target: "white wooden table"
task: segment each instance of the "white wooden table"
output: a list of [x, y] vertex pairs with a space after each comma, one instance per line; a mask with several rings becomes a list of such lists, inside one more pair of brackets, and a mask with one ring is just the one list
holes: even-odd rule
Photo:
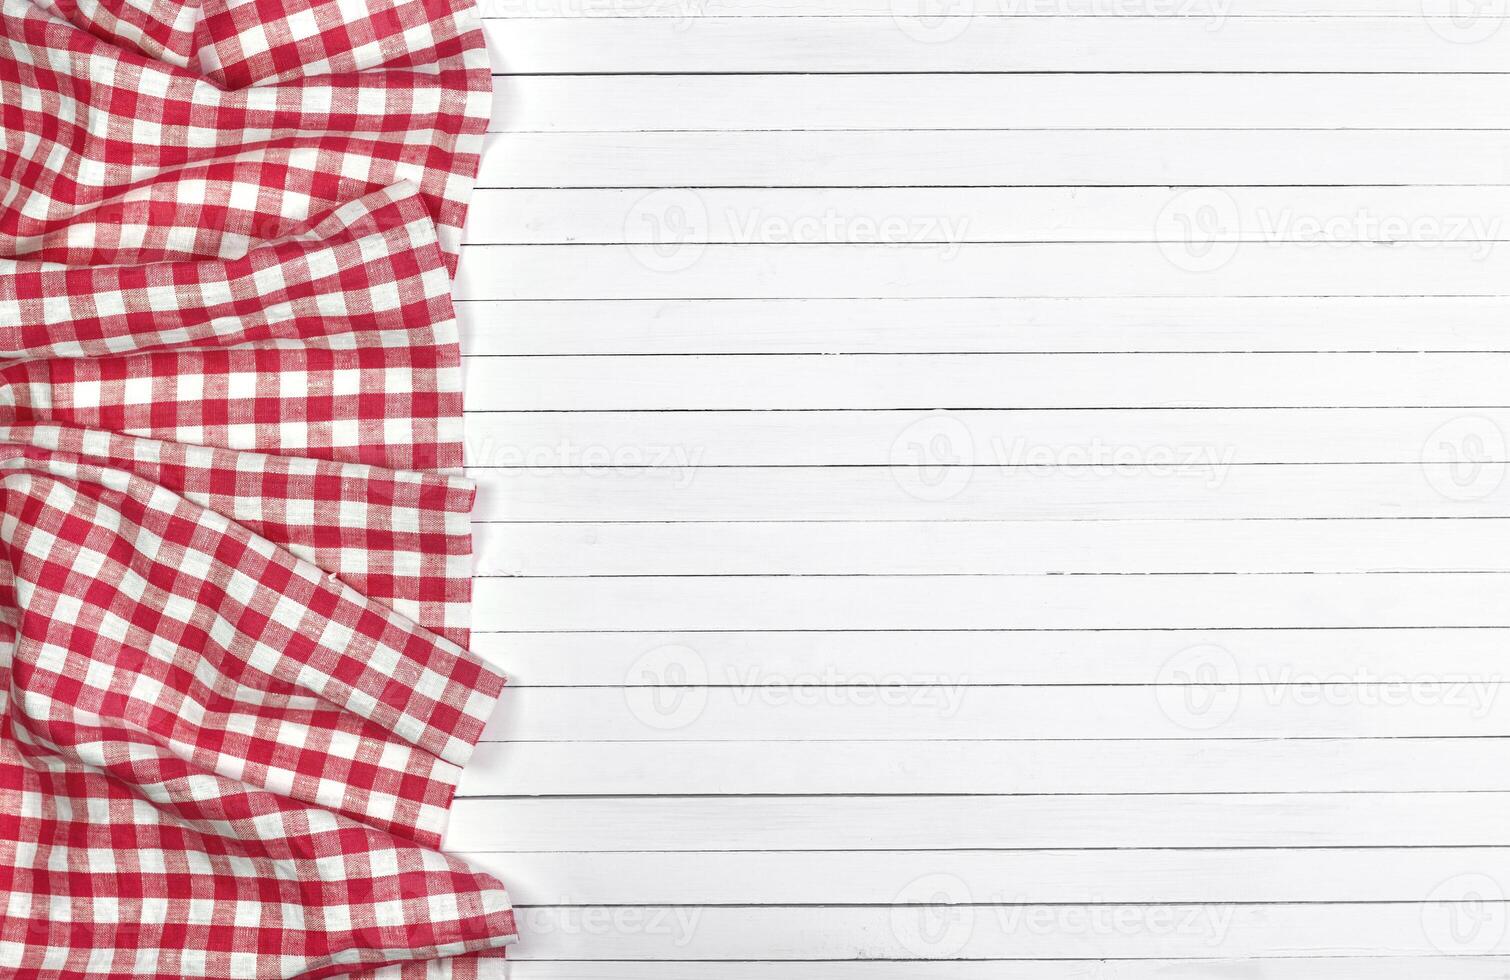
[[1510, 43], [1507, 4], [1411, 0], [485, 0], [498, 102], [458, 284], [468, 352], [469, 464], [479, 482], [477, 648], [514, 678], [458, 801], [447, 844], [505, 878], [522, 909], [516, 980], [1355, 980], [1483, 980], [1510, 975]]

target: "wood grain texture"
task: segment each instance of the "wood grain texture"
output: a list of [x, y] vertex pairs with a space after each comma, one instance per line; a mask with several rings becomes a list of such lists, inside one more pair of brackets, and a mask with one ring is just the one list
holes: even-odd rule
[[1414, 0], [493, 0], [483, 6], [498, 95], [457, 287], [465, 351], [468, 473], [478, 481], [476, 651], [512, 679], [461, 786], [446, 844], [509, 882], [522, 911], [511, 980], [1495, 980], [1510, 971], [1510, 685], [1506, 678], [1510, 568], [1510, 114], [1510, 17], [1497, 5]]
[[611, 460], [553, 468], [473, 470], [480, 487], [476, 516], [480, 521], [690, 521], [853, 520], [857, 521], [956, 520], [1124, 520], [1334, 518], [1469, 518], [1510, 516], [1510, 486], [1500, 478], [1504, 470], [1488, 456], [1481, 467], [1470, 458], [1458, 463], [1313, 464], [1234, 466], [1218, 481], [1208, 465], [1108, 467], [1077, 464], [1013, 467], [993, 463], [946, 468], [947, 452], [932, 470], [887, 466], [711, 467], [681, 470], [675, 467], [613, 466]]
[[1212, 130], [1107, 130], [751, 132], [739, 131], [624, 133], [508, 133], [491, 136], [478, 181], [485, 188], [619, 187], [673, 189], [696, 187], [1094, 186], [1355, 185], [1403, 184], [1480, 186], [1510, 184], [1510, 132], [1492, 131], [1291, 130], [1283, 133], [1230, 129]]
[[1391, 407], [1503, 408], [1510, 402], [1510, 355], [1426, 354], [1282, 354], [1241, 356], [1197, 354], [1057, 355], [1049, 373], [1042, 357], [1031, 355], [854, 355], [839, 359], [825, 356], [600, 356], [588, 358], [470, 358], [465, 366], [473, 410], [619, 411], [623, 410], [972, 409]]
[[[1181, 240], [1180, 197], [1165, 188], [1031, 187], [1023, 188], [703, 188], [690, 198], [684, 241], [731, 244], [788, 241], [809, 243], [874, 242], [919, 243]], [[1482, 241], [1486, 252], [1510, 236], [1510, 189], [1445, 187], [1226, 187], [1205, 189], [1211, 202], [1222, 207], [1221, 220], [1197, 230], [1210, 240], [1303, 242], [1436, 240]], [[622, 189], [483, 190], [477, 194], [467, 233], [471, 244], [649, 244], [657, 242], [656, 202], [671, 196]]]
[[783, 963], [763, 962], [723, 963], [627, 962], [566, 962], [532, 961], [511, 963], [509, 976], [518, 980], [1000, 980], [1005, 970], [1016, 980], [1196, 980], [1233, 976], [1263, 980], [1419, 980], [1424, 969], [1439, 980], [1501, 980], [1510, 958], [1496, 955], [1450, 958], [1438, 955], [1429, 957], [1396, 957], [1356, 956], [1323, 958], [1268, 958], [1114, 961], [1098, 960], [945, 962], [909, 960], [896, 961]]
[[[1449, 914], [1430, 902], [1390, 904], [1070, 905], [1061, 906], [997, 904], [971, 906], [770, 908], [718, 908], [638, 907], [592, 910], [544, 907], [524, 912], [521, 929], [536, 928], [536, 951], [515, 958], [561, 959], [581, 948], [584, 934], [593, 939], [587, 948], [606, 959], [735, 960], [763, 957], [776, 960], [849, 959], [1069, 959], [1097, 956], [1120, 959], [1288, 956], [1348, 956], [1387, 949], [1395, 955], [1429, 955], [1450, 944], [1450, 931], [1438, 922]], [[1481, 942], [1485, 953], [1503, 955], [1510, 949], [1510, 937]], [[924, 895], [933, 883], [924, 878], [917, 890]]]
[[1287, 847], [1505, 846], [1510, 840], [1510, 793], [1367, 794], [1202, 794], [1133, 796], [819, 797], [757, 797], [589, 799], [463, 799], [455, 803], [448, 846], [464, 852], [506, 848], [515, 851], [680, 851], [692, 844], [703, 850], [756, 851], [778, 850], [1043, 849]]
[[964, 353], [1348, 351], [1510, 351], [1503, 325], [1510, 313], [1510, 295], [1487, 297], [1236, 297], [848, 299], [475, 301], [458, 303], [465, 352], [476, 355], [811, 353]]
[[[1382, 17], [1416, 19], [1463, 13], [1451, 0], [1245, 0], [1241, 3], [1219, 4], [1202, 0], [1144, 0], [1113, 3], [1101, 0], [975, 0], [967, 6], [938, 8], [919, 0], [719, 0], [716, 9], [639, 0], [487, 0], [479, 6], [485, 20], [527, 17], [572, 18], [604, 17], [693, 19], [716, 13], [742, 17], [792, 17], [924, 15], [978, 19], [1006, 17], [1039, 18], [1052, 15], [1117, 19], [1153, 17], [1205, 21], [1219, 16], [1224, 22], [1244, 18], [1294, 17], [1311, 24], [1320, 18]], [[1506, 16], [1492, 8], [1482, 11], [1480, 30], [1494, 29]]]
[[[1447, 738], [1125, 739], [957, 741], [941, 746], [938, 740], [902, 741], [888, 733], [888, 740], [688, 742], [599, 740], [550, 743], [484, 743], [460, 784], [462, 796], [765, 795], [828, 793], [899, 795], [909, 793], [1091, 794], [1213, 792], [1504, 791], [1510, 787], [1510, 739], [1490, 737]], [[1269, 697], [1421, 696], [1428, 690], [1350, 690], [1338, 686], [1327, 691], [1270, 689]], [[642, 893], [615, 901], [691, 902], [668, 886], [655, 900]], [[1444, 701], [1477, 697], [1467, 684], [1430, 693]], [[822, 895], [821, 881], [794, 876], [823, 900], [842, 901], [842, 895]], [[770, 692], [780, 698], [815, 698], [812, 690]], [[917, 697], [899, 689], [876, 699]], [[1228, 692], [1219, 690], [1211, 702], [1225, 706]], [[780, 901], [798, 901], [789, 890]], [[733, 901], [754, 899], [731, 892]], [[1387, 897], [1361, 893], [1362, 900]], [[702, 896], [708, 886], [688, 891]]]
[[576, 577], [638, 575], [981, 575], [1406, 572], [1510, 572], [1510, 521], [1377, 521], [1344, 519], [1333, 521], [959, 522], [902, 522], [880, 525], [840, 522], [629, 524], [484, 524], [477, 527], [477, 574], [489, 577]]
[[907, 678], [923, 670], [981, 685], [1147, 685], [1187, 650], [1225, 651], [1212, 680], [1237, 684], [1271, 684], [1285, 676], [1336, 681], [1394, 681], [1450, 677], [1493, 677], [1502, 673], [1510, 628], [1382, 628], [1374, 626], [1351, 629], [1082, 630], [918, 630], [637, 632], [487, 632], [474, 634], [474, 648], [491, 662], [509, 671], [513, 687], [576, 687], [635, 688], [668, 684], [676, 655], [695, 654], [713, 682], [729, 686], [813, 683], [823, 678]]
[[[1226, 17], [1094, 16], [1094, 7], [1106, 10], [1138, 4], [1105, 2], [1016, 4], [1021, 9], [1069, 13], [1076, 5], [1092, 16], [990, 16], [991, 4], [975, 3], [976, 16], [947, 16], [950, 6], [879, 0], [783, 6], [772, 0], [721, 0], [707, 17], [674, 16], [675, 3], [624, 4], [631, 19], [571, 15], [567, 0], [518, 0], [523, 16], [484, 22], [498, 72], [539, 74], [666, 72], [1192, 72], [1503, 71], [1510, 44], [1510, 31], [1444, 19], [1434, 23], [1420, 16], [1425, 4], [1402, 0], [1391, 16], [1377, 16], [1387, 4], [1360, 4], [1325, 11], [1315, 2], [1298, 12], [1328, 16], [1277, 17], [1252, 12], [1282, 4], [1231, 3]], [[1487, 33], [1475, 44], [1455, 44], [1450, 38]], [[632, 16], [660, 6], [663, 16]]]
[[667, 576], [477, 579], [474, 625], [485, 630], [595, 629], [600, 630], [792, 629], [1197, 629], [1235, 626], [1268, 628], [1427, 627], [1510, 627], [1510, 605], [1500, 601], [1510, 583], [1505, 573], [1376, 574], [1339, 573], [1320, 575], [1232, 575], [948, 576]]
[[[494, 132], [598, 132], [832, 130], [1118, 130], [1223, 129], [1239, 118], [1246, 130], [1367, 129], [1418, 130], [1496, 130], [1510, 122], [1510, 75], [1428, 74], [1044, 74], [675, 75], [500, 77], [496, 80], [492, 128]], [[1421, 139], [1429, 144], [1435, 133], [1423, 133]]]
[[890, 904], [911, 881], [933, 874], [954, 875], [976, 894], [1031, 883], [1036, 899], [1046, 903], [1259, 902], [1417, 901], [1445, 880], [1464, 874], [1510, 874], [1510, 850], [1503, 848], [1222, 849], [1043, 851], [737, 852], [573, 853], [468, 852], [470, 861], [514, 878], [513, 897], [526, 905], [726, 904], [744, 902], [796, 905], [830, 902], [857, 905]]
[[1358, 409], [1314, 408], [969, 409], [940, 412], [893, 409], [770, 411], [706, 410], [675, 412], [618, 409], [598, 411], [476, 411], [466, 419], [468, 458], [475, 467], [544, 469], [573, 463], [621, 469], [702, 467], [843, 466], [895, 467], [1080, 465], [1131, 466], [1369, 463], [1495, 464], [1510, 455], [1495, 432], [1510, 432], [1510, 409], [1417, 408]]
[[[675, 742], [877, 740], [929, 741], [1066, 739], [1369, 738], [1510, 736], [1510, 700], [1503, 675], [1415, 674], [1410, 682], [1313, 677], [1281, 664], [1259, 685], [1220, 684], [1226, 658], [1221, 650], [1194, 648], [1170, 659], [1142, 685], [1106, 687], [979, 687], [962, 678], [919, 668], [905, 674], [787, 679], [785, 686], [687, 686], [703, 679], [695, 656], [668, 655], [662, 673], [687, 677], [629, 691], [594, 688], [535, 688], [516, 691], [511, 710], [493, 718], [482, 738], [520, 742], [607, 741]], [[952, 746], [937, 743], [936, 752], [947, 753]]]

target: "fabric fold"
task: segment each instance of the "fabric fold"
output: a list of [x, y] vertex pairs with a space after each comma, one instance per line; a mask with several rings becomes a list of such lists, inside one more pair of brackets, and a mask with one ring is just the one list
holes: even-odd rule
[[[207, 0], [200, 9], [166, 2], [0, 0], [0, 123], [6, 135], [0, 161], [0, 255], [79, 265], [140, 263], [191, 257], [236, 258], [253, 242], [281, 237], [341, 204], [404, 181], [415, 185], [434, 221], [452, 271], [491, 105], [491, 76], [479, 21], [472, 0], [382, 0], [358, 5], [334, 0]], [[133, 22], [145, 22], [163, 41], [143, 44]], [[151, 56], [153, 50], [178, 52], [184, 65]], [[192, 19], [193, 40], [184, 41], [181, 28]]]
[[471, 978], [518, 938], [504, 885], [439, 850], [458, 780], [502, 692], [505, 678], [468, 651], [473, 487], [462, 475], [462, 367], [450, 285], [487, 114], [491, 79], [474, 9], [460, 0], [291, 0], [0, 0], [0, 912], [0, 974], [38, 980], [312, 977]]

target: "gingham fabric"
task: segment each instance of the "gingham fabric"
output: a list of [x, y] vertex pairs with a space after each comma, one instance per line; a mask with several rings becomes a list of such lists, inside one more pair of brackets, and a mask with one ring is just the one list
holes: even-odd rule
[[153, 262], [180, 257], [239, 257], [251, 242], [281, 237], [335, 207], [399, 182], [414, 183], [438, 226], [442, 244], [453, 264], [490, 105], [491, 77], [472, 0], [203, 0], [13, 0], [0, 0], [0, 150], [0, 255], [83, 265]]
[[203, 0], [0, 0], [0, 739], [0, 976], [48, 980], [318, 977], [486, 977], [516, 933], [504, 886], [438, 850], [458, 778], [500, 695], [504, 679], [467, 651], [472, 487], [461, 476], [461, 370], [449, 281], [488, 106], [489, 72], [474, 14], [462, 4], [429, 0]]

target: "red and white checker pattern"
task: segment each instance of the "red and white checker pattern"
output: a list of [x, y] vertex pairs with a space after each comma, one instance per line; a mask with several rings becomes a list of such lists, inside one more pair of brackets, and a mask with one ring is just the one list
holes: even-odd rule
[[0, 452], [0, 539], [6, 550], [3, 641], [9, 648], [0, 775], [9, 876], [0, 958], [22, 977], [336, 976], [356, 967], [497, 948], [513, 938], [513, 921], [503, 887], [435, 851], [455, 782], [501, 688], [502, 680], [460, 649], [242, 527], [145, 480], [56, 454], [7, 445]]
[[415, 184], [436, 224], [452, 269], [487, 122], [492, 77], [472, 0], [208, 0], [201, 4], [153, 0], [0, 0], [0, 175], [10, 179], [0, 196], [0, 254], [78, 265], [143, 263], [175, 258], [239, 256], [255, 241], [280, 237], [339, 205], [402, 181]]
[[12, 429], [51, 426], [50, 445], [107, 459], [134, 472], [151, 465], [159, 482], [225, 514], [456, 642], [465, 643], [470, 585], [470, 487], [455, 475], [462, 463], [460, 357], [449, 283], [424, 204], [402, 184], [351, 203], [320, 222], [309, 234], [258, 245], [241, 259], [75, 269], [0, 260], [0, 324], [4, 350], [21, 359], [0, 364], [0, 407]]
[[397, 468], [453, 470], [462, 463], [460, 357], [446, 269], [422, 200], [405, 184], [355, 200], [325, 218], [309, 234], [257, 245], [239, 259], [77, 269], [0, 261], [16, 286], [0, 296], [0, 336], [24, 360], [0, 366], [4, 401], [20, 420], [45, 414], [53, 420], [183, 442], [368, 463]]
[[449, 275], [487, 111], [488, 69], [471, 11], [459, 2], [0, 0], [0, 476], [0, 975], [42, 980], [280, 977], [467, 978], [501, 956], [516, 933], [504, 886], [438, 851], [456, 783], [503, 687], [503, 678], [467, 652], [473, 487], [461, 476], [461, 370]]

